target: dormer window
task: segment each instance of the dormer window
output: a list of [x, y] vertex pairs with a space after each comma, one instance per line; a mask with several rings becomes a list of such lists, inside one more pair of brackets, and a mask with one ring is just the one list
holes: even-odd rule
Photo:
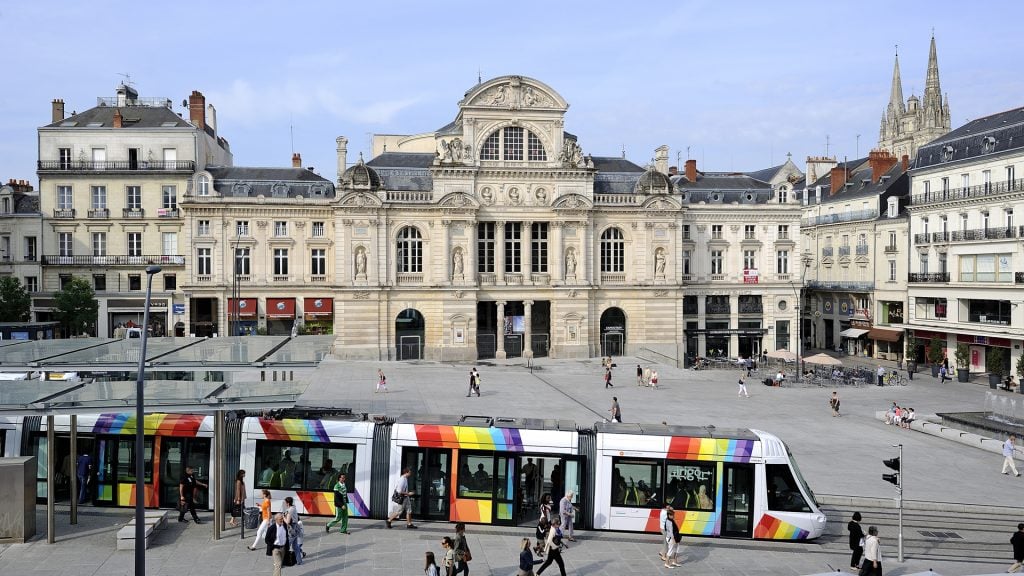
[[534, 133], [521, 127], [515, 126], [509, 126], [498, 130], [488, 136], [482, 145], [480, 155], [480, 160], [492, 160], [521, 161], [525, 158], [529, 161], [547, 161], [546, 151], [541, 140]]
[[983, 153], [989, 153], [993, 152], [995, 148], [996, 142], [995, 138], [991, 136], [986, 136], [983, 140], [982, 146], [983, 150]]
[[199, 175], [197, 179], [197, 190], [199, 196], [210, 196], [210, 180], [208, 176], [204, 175]]
[[953, 159], [954, 152], [954, 148], [949, 145], [942, 147], [942, 157], [943, 161], [949, 161]]
[[888, 218], [894, 218], [898, 216], [898, 200], [895, 198], [888, 198], [887, 215]]

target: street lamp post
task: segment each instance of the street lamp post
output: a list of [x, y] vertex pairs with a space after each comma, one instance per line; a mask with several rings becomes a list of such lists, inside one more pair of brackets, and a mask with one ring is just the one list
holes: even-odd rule
[[144, 307], [144, 313], [137, 373], [136, 390], [135, 474], [136, 478], [135, 495], [135, 576], [145, 576], [145, 489], [144, 474], [145, 470], [144, 429], [144, 371], [145, 367], [152, 285], [154, 275], [162, 270], [159, 266], [150, 266], [145, 269], [147, 276], [147, 286]]

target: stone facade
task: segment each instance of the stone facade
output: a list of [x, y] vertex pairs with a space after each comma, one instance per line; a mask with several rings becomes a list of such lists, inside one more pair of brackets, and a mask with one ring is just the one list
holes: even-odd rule
[[38, 194], [27, 181], [11, 180], [0, 188], [0, 276], [11, 276], [18, 279], [31, 294], [39, 290], [41, 273], [40, 262], [41, 232], [40, 228], [41, 220]]

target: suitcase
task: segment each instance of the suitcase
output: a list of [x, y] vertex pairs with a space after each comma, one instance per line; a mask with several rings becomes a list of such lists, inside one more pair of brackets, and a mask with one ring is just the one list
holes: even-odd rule
[[256, 507], [248, 507], [244, 509], [244, 524], [246, 529], [254, 530], [258, 528], [261, 521], [261, 516], [260, 509]]

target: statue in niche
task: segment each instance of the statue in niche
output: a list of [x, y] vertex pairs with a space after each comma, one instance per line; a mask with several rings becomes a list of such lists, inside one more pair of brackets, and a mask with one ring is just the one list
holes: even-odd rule
[[518, 205], [520, 202], [520, 194], [517, 188], [511, 188], [509, 191], [509, 199], [512, 204]]
[[574, 277], [576, 272], [577, 262], [575, 255], [575, 250], [572, 248], [568, 248], [566, 255], [566, 277]]
[[464, 259], [462, 249], [461, 247], [456, 247], [453, 252], [453, 277], [459, 277], [463, 276], [464, 270]]
[[493, 193], [489, 187], [485, 187], [481, 192], [481, 198], [485, 204], [490, 205], [493, 201]]
[[546, 191], [542, 188], [541, 188], [536, 191], [535, 195], [538, 203], [543, 205], [547, 203], [547, 195]]
[[366, 275], [367, 260], [366, 251], [363, 247], [359, 247], [356, 252], [355, 260], [356, 276]]
[[664, 248], [658, 248], [655, 252], [655, 272], [656, 276], [663, 276], [665, 271], [666, 260], [666, 256]]

